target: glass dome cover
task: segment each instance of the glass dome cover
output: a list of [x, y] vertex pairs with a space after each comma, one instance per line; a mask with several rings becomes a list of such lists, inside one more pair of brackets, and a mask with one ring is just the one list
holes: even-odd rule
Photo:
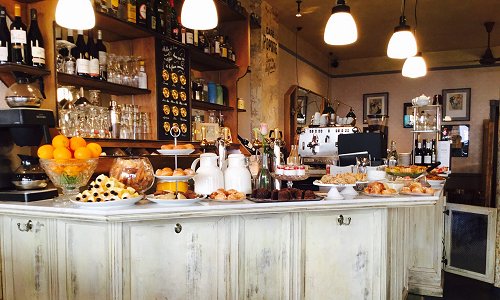
[[38, 87], [34, 82], [30, 82], [29, 78], [21, 77], [17, 77], [15, 83], [10, 86], [5, 95], [5, 100], [8, 106], [12, 108], [17, 107], [40, 107], [43, 100], [43, 96]]

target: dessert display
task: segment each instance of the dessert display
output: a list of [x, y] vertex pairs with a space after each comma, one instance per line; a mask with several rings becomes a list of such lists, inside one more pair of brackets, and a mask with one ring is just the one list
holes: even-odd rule
[[427, 167], [425, 166], [420, 166], [412, 165], [410, 166], [395, 166], [387, 167], [386, 169], [386, 173], [392, 175], [401, 177], [405, 177], [407, 176], [413, 178], [417, 177], [426, 171]]
[[356, 184], [356, 182], [364, 182], [368, 179], [365, 173], [342, 173], [340, 174], [332, 175], [328, 174], [321, 177], [320, 183], [325, 184], [335, 184], [339, 185], [350, 184]]
[[[176, 192], [167, 190], [162, 190], [164, 191], [159, 191], [155, 192], [152, 196], [154, 199], [163, 200], [173, 200], [192, 199], [199, 198], [199, 195], [198, 195], [191, 190], [187, 190], [186, 192], [182, 192], [180, 191]], [[147, 198], [149, 199], [152, 197], [150, 196]]]
[[[160, 149], [156, 150], [161, 154], [168, 155], [186, 155], [190, 154], [194, 152], [195, 148], [193, 144], [188, 143], [186, 144], [166, 144], [162, 145]], [[187, 131], [187, 127], [184, 123], [182, 127], [178, 129], [184, 133]], [[173, 122], [172, 127], [178, 127], [178, 123], [174, 123]]]
[[116, 158], [111, 167], [109, 172], [110, 176], [115, 178], [119, 181], [127, 186], [132, 187], [142, 193], [148, 189], [153, 185], [154, 179], [153, 167], [147, 158], [142, 157], [140, 158], [131, 157], [127, 158]]
[[95, 202], [116, 201], [123, 200], [140, 197], [139, 193], [132, 187], [126, 185], [114, 178], [101, 174], [96, 179], [90, 183], [88, 189], [78, 194], [77, 195], [75, 200], [82, 202]]
[[449, 168], [445, 166], [441, 166], [436, 168], [435, 168], [429, 173], [434, 174], [443, 174], [448, 172], [449, 170]]
[[183, 168], [178, 168], [174, 170], [172, 168], [166, 167], [165, 168], [159, 169], [156, 170], [155, 173], [156, 176], [193, 176], [195, 175], [195, 171], [190, 168], [182, 169]]
[[314, 192], [310, 190], [302, 190], [295, 188], [286, 188], [279, 190], [276, 189], [272, 191], [265, 189], [260, 188], [258, 189], [254, 189], [252, 193], [251, 200], [255, 202], [277, 202], [281, 201], [285, 202], [287, 201], [316, 200], [320, 200], [318, 196]]
[[422, 184], [418, 182], [414, 182], [408, 186], [403, 187], [400, 192], [401, 194], [418, 195], [432, 195], [435, 193], [435, 189], [431, 187], [426, 187], [422, 185]]
[[387, 184], [380, 182], [376, 181], [368, 184], [368, 186], [362, 191], [367, 195], [383, 195], [388, 196], [397, 194], [397, 193], [396, 189], [390, 188]]
[[209, 195], [209, 198], [213, 200], [243, 200], [247, 197], [244, 193], [236, 191], [237, 190], [231, 189], [227, 190], [223, 189], [219, 189]]
[[161, 150], [165, 150], [180, 149], [195, 149], [194, 145], [189, 143], [187, 144], [180, 144], [176, 145], [172, 144], [166, 144], [161, 146]]
[[443, 181], [444, 183], [445, 179], [445, 178], [441, 176], [434, 174], [431, 173], [431, 174], [426, 175], [426, 179], [429, 180], [436, 180]]

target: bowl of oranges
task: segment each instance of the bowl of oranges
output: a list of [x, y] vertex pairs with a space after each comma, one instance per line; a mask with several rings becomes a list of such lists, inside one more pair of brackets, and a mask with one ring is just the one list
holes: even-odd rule
[[98, 143], [87, 143], [82, 137], [76, 137], [68, 138], [63, 135], [57, 135], [52, 139], [52, 143], [41, 146], [37, 152], [42, 167], [47, 174], [54, 185], [62, 189], [63, 194], [55, 199], [56, 202], [61, 202], [65, 203], [79, 192], [79, 187], [86, 185], [98, 164], [98, 158], [103, 150]]

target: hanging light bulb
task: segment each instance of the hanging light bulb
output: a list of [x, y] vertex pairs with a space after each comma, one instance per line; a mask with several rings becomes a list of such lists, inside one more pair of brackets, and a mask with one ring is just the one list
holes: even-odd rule
[[332, 14], [329, 19], [326, 25], [324, 35], [324, 40], [327, 44], [334, 45], [345, 45], [353, 43], [357, 40], [357, 29], [355, 21], [350, 13], [350, 7], [346, 5], [344, 0], [338, 0], [337, 5], [332, 8]]
[[192, 29], [203, 30], [213, 29], [213, 28], [217, 27], [218, 21], [218, 17], [217, 10], [215, 4], [213, 0], [186, 0], [182, 6], [181, 15], [181, 22], [184, 27]]
[[417, 53], [417, 45], [415, 37], [411, 31], [411, 27], [406, 24], [406, 19], [404, 15], [404, 5], [403, 3], [402, 16], [401, 14], [399, 25], [395, 27], [394, 32], [389, 42], [387, 49], [387, 53], [388, 57], [392, 58], [401, 59], [407, 58], [413, 56]]
[[71, 29], [80, 30], [87, 30], [93, 28], [95, 25], [95, 13], [90, 0], [59, 0], [57, 4], [56, 9], [55, 16], [56, 22], [59, 26]]
[[418, 52], [415, 56], [407, 58], [403, 66], [402, 73], [403, 76], [411, 78], [416, 78], [425, 76], [427, 72], [427, 68], [426, 63], [423, 57], [421, 52]]

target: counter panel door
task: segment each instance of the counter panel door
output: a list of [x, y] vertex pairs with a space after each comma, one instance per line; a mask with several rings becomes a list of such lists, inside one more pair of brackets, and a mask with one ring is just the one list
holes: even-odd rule
[[4, 299], [52, 299], [51, 294], [50, 266], [53, 264], [49, 255], [49, 234], [48, 221], [45, 219], [22, 217], [12, 217], [7, 216], [3, 217], [2, 241], [3, 281], [3, 293]]
[[229, 259], [230, 247], [228, 218], [216, 218], [201, 218], [179, 219], [156, 221], [146, 221], [124, 224], [124, 244], [123, 248], [124, 274], [124, 299], [167, 299], [171, 300], [208, 299], [227, 299], [230, 274]]
[[73, 222], [59, 220], [57, 226], [57, 245], [59, 289], [60, 299], [110, 299], [117, 298], [112, 296], [112, 267], [111, 258], [115, 253], [112, 246], [108, 228], [109, 224], [94, 222]]
[[239, 267], [238, 277], [239, 299], [290, 299], [291, 273], [290, 261], [291, 235], [291, 219], [290, 214], [270, 214], [266, 215], [252, 215], [239, 217], [239, 259], [238, 263]]
[[371, 210], [331, 211], [306, 213], [302, 215], [301, 226], [302, 242], [301, 251], [303, 274], [301, 289], [302, 299], [386, 299], [386, 273], [384, 269], [387, 260], [386, 255], [386, 210]]

